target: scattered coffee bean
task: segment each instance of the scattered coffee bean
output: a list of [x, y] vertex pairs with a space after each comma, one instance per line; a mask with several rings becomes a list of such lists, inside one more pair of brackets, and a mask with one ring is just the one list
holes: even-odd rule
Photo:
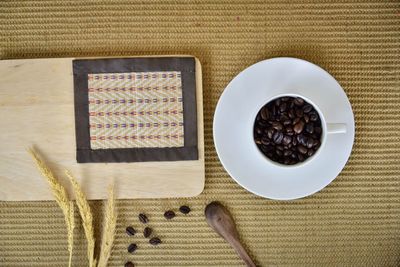
[[124, 266], [125, 267], [134, 267], [134, 264], [133, 263], [129, 261], [130, 262], [126, 262]]
[[139, 217], [138, 215], [140, 222], [142, 222], [144, 224], [148, 223], [149, 220], [148, 219], [146, 215], [142, 213], [140, 215], [139, 213]]
[[171, 219], [175, 217], [175, 213], [171, 210], [169, 210], [164, 213], [164, 217], [167, 219]]
[[161, 240], [157, 237], [154, 237], [150, 239], [149, 242], [150, 244], [155, 246], [161, 244]]
[[190, 213], [191, 209], [187, 206], [183, 205], [185, 206], [181, 206], [179, 209], [180, 212], [184, 214], [186, 214]]
[[129, 245], [127, 250], [128, 250], [129, 253], [134, 253], [137, 249], [137, 245], [133, 243]]
[[152, 229], [149, 227], [145, 227], [143, 233], [144, 237], [146, 238], [150, 237], [151, 233], [152, 233]]
[[130, 236], [134, 236], [136, 232], [136, 231], [133, 227], [129, 226], [126, 228], [126, 233]]
[[253, 133], [255, 142], [263, 154], [272, 160], [280, 163], [289, 165], [301, 162], [312, 156], [321, 145], [320, 141], [322, 133], [321, 121], [317, 112], [314, 107], [301, 98], [283, 97], [274, 100], [266, 104], [259, 112], [256, 117]]

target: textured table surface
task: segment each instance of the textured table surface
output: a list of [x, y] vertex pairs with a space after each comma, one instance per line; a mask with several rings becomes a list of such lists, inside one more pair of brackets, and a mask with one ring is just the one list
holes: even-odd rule
[[[138, 266], [242, 266], [241, 262], [228, 245], [208, 228], [203, 215], [204, 206], [212, 200], [220, 200], [232, 211], [242, 238], [254, 260], [262, 266], [400, 266], [400, 1], [310, 1], [306, 0], [286, 1], [282, 0], [266, 1], [227, 0], [217, 1], [60, 1], [40, 1], [2, 0], [0, 4], [0, 55], [2, 59], [15, 58], [142, 55], [147, 54], [191, 54], [199, 58], [203, 65], [206, 162], [206, 186], [204, 192], [196, 198], [159, 200], [124, 200], [118, 202], [119, 215], [117, 236], [110, 266], [122, 266], [127, 259], [131, 260]], [[218, 160], [212, 141], [212, 118], [217, 100], [227, 83], [244, 68], [260, 60], [278, 56], [290, 56], [302, 58], [318, 64], [334, 75], [344, 88], [352, 104], [356, 121], [356, 139], [353, 153], [346, 167], [336, 180], [321, 192], [301, 200], [280, 202], [263, 199], [247, 192], [230, 179]], [[19, 203], [1, 202], [0, 207], [0, 266], [67, 266], [66, 231], [62, 213], [54, 202], [29, 202]], [[149, 214], [150, 224], [164, 243], [158, 247], [149, 246], [143, 237], [127, 237], [123, 230], [128, 225], [143, 229], [136, 217], [141, 210]], [[86, 266], [86, 246], [80, 226], [76, 231], [74, 266]], [[180, 215], [170, 221], [163, 219], [163, 212], [170, 208], [176, 209], [181, 204], [188, 204], [194, 211], [186, 216]], [[103, 202], [92, 202], [97, 224], [101, 222]], [[130, 242], [136, 242], [139, 248], [133, 256], [125, 251]]]

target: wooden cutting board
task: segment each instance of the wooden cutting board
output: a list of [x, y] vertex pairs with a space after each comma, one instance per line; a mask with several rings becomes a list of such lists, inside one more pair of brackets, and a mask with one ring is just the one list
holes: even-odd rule
[[56, 58], [52, 59], [38, 59], [6, 60], [0, 61], [0, 115], [1, 121], [0, 132], [0, 200], [12, 201], [45, 200], [52, 200], [53, 197], [47, 183], [39, 173], [26, 149], [32, 146], [39, 152], [56, 174], [72, 196], [69, 184], [64, 174], [65, 169], [71, 171], [78, 179], [89, 199], [103, 199], [107, 197], [107, 188], [110, 183], [115, 183], [117, 198], [148, 198], [189, 197], [198, 195], [203, 191], [205, 177], [204, 158], [203, 113], [201, 64], [196, 58], [196, 74], [198, 138], [199, 159], [190, 161], [118, 163], [95, 163], [77, 164], [76, 159], [73, 77], [72, 66], [72, 61], [76, 58]]

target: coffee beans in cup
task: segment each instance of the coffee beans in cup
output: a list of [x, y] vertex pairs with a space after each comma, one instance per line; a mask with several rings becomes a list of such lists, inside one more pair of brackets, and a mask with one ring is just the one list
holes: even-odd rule
[[284, 165], [293, 165], [304, 161], [308, 158], [313, 156], [321, 145], [322, 128], [320, 118], [318, 113], [313, 106], [302, 98], [298, 97], [281, 97], [271, 101], [261, 108], [256, 117], [254, 128], [254, 139], [257, 146], [262, 153], [271, 160]]

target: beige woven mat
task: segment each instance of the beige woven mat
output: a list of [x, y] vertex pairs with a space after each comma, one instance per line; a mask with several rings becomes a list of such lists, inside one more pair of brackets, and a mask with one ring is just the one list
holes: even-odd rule
[[[203, 217], [204, 205], [215, 198], [229, 206], [235, 218], [243, 240], [256, 262], [262, 266], [400, 266], [400, 5], [399, 1], [329, 1], [285, 0], [265, 1], [230, 0], [214, 1], [131, 1], [125, 0], [107, 1], [42, 1], [2, 0], [0, 4], [0, 30], [1, 58], [59, 57], [68, 56], [109, 56], [147, 54], [193, 54], [202, 61], [204, 78], [206, 164], [206, 185], [204, 193], [197, 198], [170, 200], [132, 200], [120, 201], [117, 240], [109, 266], [122, 266], [128, 258], [140, 266], [240, 266], [241, 262], [228, 245], [208, 228]], [[305, 199], [288, 202], [276, 202], [257, 197], [245, 191], [229, 178], [217, 159], [212, 140], [212, 117], [217, 100], [227, 83], [244, 68], [260, 60], [277, 56], [292, 56], [307, 59], [325, 68], [337, 78], [350, 98], [356, 117], [356, 143], [351, 158], [341, 175], [323, 191]], [[65, 227], [62, 214], [54, 202], [0, 203], [0, 266], [66, 266], [68, 258]], [[151, 225], [164, 243], [155, 249], [147, 245], [142, 237], [128, 238], [123, 232], [128, 223], [141, 229], [137, 219], [138, 211], [145, 211], [150, 217]], [[76, 232], [74, 266], [85, 266], [85, 244], [81, 227]], [[188, 216], [179, 216], [168, 222], [161, 216], [167, 208], [175, 208], [184, 203], [190, 205], [194, 211]], [[135, 255], [128, 255], [126, 248], [132, 239], [140, 246]], [[98, 219], [101, 215], [102, 202], [92, 202]]]

